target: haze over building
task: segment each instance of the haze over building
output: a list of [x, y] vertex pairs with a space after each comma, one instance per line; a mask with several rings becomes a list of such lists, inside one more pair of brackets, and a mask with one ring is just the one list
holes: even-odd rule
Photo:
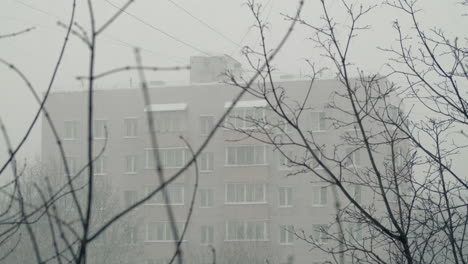
[[[336, 217], [335, 200], [330, 186], [319, 181], [309, 173], [302, 173], [294, 171], [294, 162], [282, 155], [302, 159], [304, 154], [293, 147], [278, 148], [241, 134], [236, 129], [251, 130], [252, 134], [260, 138], [264, 136], [255, 124], [255, 120], [272, 119], [267, 102], [247, 93], [235, 106], [231, 115], [220, 128], [198, 159], [200, 181], [192, 219], [183, 243], [184, 257], [189, 258], [191, 263], [211, 263], [211, 245], [215, 248], [219, 263], [264, 263], [267, 258], [273, 263], [286, 263], [289, 256], [293, 256], [296, 263], [310, 263], [326, 261], [327, 255], [310, 253], [310, 247], [306, 242], [296, 239], [293, 231], [306, 234], [326, 245], [328, 237], [318, 229], [325, 228]], [[96, 157], [105, 145], [105, 151], [94, 163], [95, 180], [105, 182], [118, 204], [124, 209], [161, 184], [155, 172], [154, 153], [151, 143], [146, 114], [150, 113], [155, 123], [160, 158], [167, 178], [182, 168], [191, 157], [183, 138], [196, 150], [202, 143], [241, 89], [224, 83], [221, 73], [229, 69], [240, 75], [240, 65], [228, 56], [192, 57], [191, 62], [191, 83], [183, 85], [167, 85], [161, 81], [149, 81], [151, 105], [145, 105], [140, 89], [95, 90], [94, 129], [94, 149]], [[140, 258], [134, 263], [159, 264], [171, 257], [174, 245], [163, 197], [160, 193], [129, 215], [126, 241]], [[52, 93], [46, 105], [62, 138], [70, 168], [74, 173], [86, 165], [87, 157], [87, 91]], [[324, 147], [323, 151], [331, 155], [334, 150], [328, 147], [345, 144], [341, 137], [346, 129], [333, 127], [329, 118], [340, 118], [339, 114], [325, 109], [332, 95], [342, 85], [336, 80], [315, 80], [301, 126], [312, 133]], [[168, 186], [167, 190], [180, 234], [189, 210], [195, 179], [193, 166]], [[283, 76], [275, 84], [284, 88], [291, 103], [302, 101], [311, 81]], [[42, 158], [43, 162], [60, 163], [57, 148], [49, 126], [43, 120], [42, 143]], [[296, 137], [288, 124], [279, 122], [276, 127], [278, 135]], [[365, 165], [358, 150], [348, 157], [347, 166]], [[368, 198], [359, 185], [350, 187], [355, 198], [364, 201]], [[361, 237], [359, 226], [350, 226], [357, 238]], [[310, 166], [320, 171], [319, 164], [311, 162]], [[345, 156], [350, 153], [341, 152], [337, 155]], [[96, 192], [106, 191], [97, 188]]]

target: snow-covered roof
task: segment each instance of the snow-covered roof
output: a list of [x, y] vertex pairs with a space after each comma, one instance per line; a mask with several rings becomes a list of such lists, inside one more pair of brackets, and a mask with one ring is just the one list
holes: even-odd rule
[[153, 112], [172, 111], [181, 111], [186, 110], [187, 106], [187, 104], [185, 103], [175, 103], [171, 104], [152, 104], [145, 107], [144, 111], [147, 112]]
[[[235, 106], [235, 108], [247, 108], [262, 107], [266, 107], [267, 105], [267, 104], [266, 100], [254, 100], [250, 101], [238, 101]], [[232, 104], [232, 102], [231, 101], [227, 101], [224, 106], [225, 108], [229, 108]]]

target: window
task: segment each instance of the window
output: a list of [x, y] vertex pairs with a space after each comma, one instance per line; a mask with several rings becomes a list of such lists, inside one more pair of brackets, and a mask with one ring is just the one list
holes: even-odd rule
[[251, 220], [247, 221], [243, 220], [229, 220], [226, 224], [226, 241], [264, 241], [268, 240], [267, 230], [268, 226], [266, 221], [262, 220]]
[[261, 126], [265, 123], [264, 118], [264, 108], [256, 108], [247, 107], [243, 108], [234, 108], [231, 112], [229, 117], [227, 118], [225, 126], [228, 128], [239, 129], [254, 129]]
[[[75, 175], [78, 171], [78, 165], [77, 158], [75, 157], [66, 157], [66, 159], [70, 175], [71, 176], [75, 176]], [[65, 167], [64, 169], [64, 173], [66, 174]]]
[[127, 190], [125, 191], [124, 192], [124, 196], [125, 206], [128, 207], [134, 204], [137, 200], [137, 192], [134, 190]]
[[146, 149], [146, 169], [155, 169], [155, 157], [154, 155], [156, 151], [159, 151], [159, 157], [163, 168], [181, 168], [185, 165], [186, 161], [186, 152], [185, 148], [172, 148], [168, 149]]
[[312, 189], [312, 196], [313, 194], [312, 202], [313, 206], [325, 206], [327, 203], [327, 187], [325, 186], [313, 186]]
[[200, 189], [200, 206], [204, 208], [213, 207], [214, 207], [214, 191], [211, 189]]
[[403, 153], [401, 148], [399, 147], [397, 147], [395, 151], [395, 163], [398, 168], [402, 168], [404, 167], [406, 162], [405, 161], [405, 157]]
[[201, 231], [201, 244], [206, 244], [204, 245], [213, 244], [214, 242], [214, 227], [211, 225], [203, 225], [200, 227]]
[[205, 153], [201, 153], [199, 161], [200, 171], [203, 172], [210, 172], [214, 170], [214, 153], [212, 152], [203, 152]]
[[64, 139], [67, 140], [72, 140], [77, 139], [78, 131], [78, 122], [76, 121], [65, 121], [64, 124]]
[[124, 241], [128, 244], [136, 244], [138, 241], [138, 230], [136, 225], [130, 226], [131, 225], [127, 225], [125, 226]]
[[280, 228], [279, 233], [280, 231], [279, 239], [279, 243], [282, 244], [293, 244], [294, 234], [294, 229], [293, 225], [280, 225]]
[[359, 149], [349, 148], [346, 149], [346, 154], [348, 155], [344, 163], [345, 167], [349, 167], [348, 168], [352, 167], [356, 167], [360, 166], [361, 162], [360, 161], [360, 156]]
[[234, 166], [239, 165], [266, 165], [266, 147], [262, 145], [250, 145], [246, 146], [226, 146], [226, 165]]
[[326, 121], [325, 112], [312, 112], [312, 131], [321, 131], [326, 130]]
[[322, 151], [318, 149], [312, 149], [313, 153], [317, 156], [318, 160], [314, 157], [313, 156], [311, 157], [312, 161], [312, 168], [317, 169], [321, 168], [321, 167], [318, 161], [319, 160], [323, 162], [322, 155]]
[[124, 121], [125, 132], [124, 137], [129, 137], [127, 138], [135, 137], [137, 136], [138, 130], [138, 119], [134, 118], [125, 118]]
[[94, 163], [94, 174], [97, 175], [103, 175], [107, 173], [107, 158], [108, 157], [102, 156], [96, 159]]
[[153, 112], [154, 128], [155, 132], [178, 132], [186, 130], [186, 120], [185, 111], [163, 111], [159, 112]]
[[361, 185], [355, 184], [351, 184], [350, 187], [350, 194], [355, 201], [359, 203], [361, 202]]
[[293, 129], [293, 126], [286, 120], [284, 120], [283, 132], [287, 134], [292, 133]]
[[329, 240], [328, 231], [328, 225], [324, 224], [313, 224], [312, 227], [313, 228], [312, 233], [312, 237], [316, 242], [321, 243], [327, 243], [328, 238]]
[[362, 240], [362, 227], [361, 223], [348, 223], [346, 235], [348, 240], [357, 241]]
[[292, 166], [294, 166], [294, 164], [292, 161], [296, 160], [293, 158], [295, 158], [292, 151], [283, 151], [283, 153], [279, 153], [280, 167], [278, 167], [282, 170], [287, 170], [291, 169]]
[[203, 135], [208, 135], [213, 129], [215, 124], [214, 123], [214, 116], [200, 116], [200, 134]]
[[[152, 222], [147, 224], [147, 241], [175, 241], [170, 222]], [[175, 224], [179, 237], [182, 232], [184, 227], [184, 223], [182, 222], [177, 222]]]
[[265, 195], [266, 191], [266, 184], [239, 183], [227, 183], [226, 186], [226, 204], [251, 203], [266, 203]]
[[125, 156], [125, 173], [129, 174], [133, 174], [137, 172], [137, 157], [134, 155], [129, 155]]
[[[168, 185], [165, 189], [168, 195], [170, 205], [184, 205], [184, 185], [182, 184], [174, 184], [170, 185]], [[147, 204], [154, 205], [165, 205], [166, 203], [162, 191], [161, 191], [157, 193], [152, 197], [152, 198], [147, 201]], [[149, 185], [147, 186], [146, 187], [146, 194], [148, 194], [153, 191], [157, 187], [153, 185]]]
[[97, 139], [104, 139], [106, 136], [106, 128], [108, 131], [108, 121], [106, 120], [94, 120], [94, 124], [93, 128], [94, 132], [94, 138]]
[[280, 187], [279, 190], [279, 207], [291, 207], [293, 206], [292, 201], [292, 187]]

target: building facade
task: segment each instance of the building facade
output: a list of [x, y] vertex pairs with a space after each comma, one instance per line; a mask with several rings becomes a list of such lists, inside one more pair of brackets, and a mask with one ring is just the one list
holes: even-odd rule
[[[321, 263], [329, 257], [317, 251], [310, 251], [311, 245], [295, 237], [293, 231], [326, 244], [328, 238], [317, 229], [327, 226], [335, 217], [334, 200], [330, 186], [319, 181], [311, 173], [293, 173], [290, 162], [273, 146], [245, 136], [238, 132], [235, 128], [256, 131], [247, 120], [252, 117], [268, 118], [266, 102], [247, 93], [237, 104], [231, 116], [218, 130], [198, 160], [200, 180], [192, 218], [182, 245], [187, 263], [211, 263], [213, 246], [219, 263], [286, 263], [291, 256], [295, 263]], [[93, 165], [96, 180], [106, 181], [115, 198], [122, 207], [128, 206], [151, 191], [160, 183], [155, 172], [154, 153], [150, 139], [150, 133], [157, 133], [158, 149], [166, 178], [172, 175], [185, 165], [191, 156], [180, 135], [195, 149], [201, 145], [218, 120], [230, 105], [239, 88], [218, 82], [192, 83], [185, 85], [163, 85], [150, 88], [151, 105], [144, 105], [141, 89], [95, 90], [94, 133], [94, 149], [97, 156], [105, 144], [105, 150]], [[139, 252], [139, 259], [133, 263], [152, 264], [167, 263], [174, 251], [174, 245], [163, 197], [159, 194], [135, 210], [126, 218], [129, 223], [125, 243]], [[53, 92], [47, 102], [47, 107], [61, 136], [70, 168], [75, 172], [87, 162], [87, 92]], [[335, 80], [316, 80], [312, 94], [307, 102], [308, 111], [302, 121], [309, 131], [313, 131], [315, 139], [325, 145], [338, 145], [346, 129], [335, 129], [329, 122], [326, 107], [331, 95], [341, 84]], [[169, 186], [167, 190], [179, 230], [183, 228], [189, 209], [195, 181], [194, 167], [191, 167]], [[58, 150], [49, 127], [44, 120], [42, 138], [42, 161], [59, 161]], [[292, 101], [302, 99], [310, 84], [309, 80], [282, 79], [277, 84], [283, 87]], [[148, 112], [155, 122], [155, 131], [150, 131], [146, 119]], [[349, 160], [355, 163], [363, 161], [356, 151]], [[360, 187], [355, 187], [356, 199], [365, 199]], [[293, 148], [285, 152], [292, 153]], [[289, 133], [286, 125], [284, 131]]]

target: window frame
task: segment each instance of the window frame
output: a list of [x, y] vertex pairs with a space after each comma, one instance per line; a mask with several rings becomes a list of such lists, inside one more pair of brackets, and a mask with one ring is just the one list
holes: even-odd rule
[[[213, 245], [215, 240], [215, 230], [213, 225], [211, 224], [204, 224], [200, 226], [200, 244], [203, 245]], [[205, 233], [202, 231], [208, 231], [206, 235], [202, 234]], [[204, 238], [208, 241], [203, 241], [203, 239]]]
[[[225, 220], [225, 232], [224, 241], [227, 242], [250, 242], [255, 241], [262, 242], [266, 242], [270, 241], [269, 230], [269, 220], [260, 220], [254, 219], [248, 220], [232, 219], [229, 219]], [[260, 222], [263, 223], [263, 230], [264, 238], [262, 239], [247, 239], [248, 235], [247, 233], [248, 231], [248, 224], [252, 224], [256, 222]], [[242, 223], [242, 231], [243, 239], [236, 238], [236, 239], [229, 238], [229, 223], [233, 223], [231, 222], [238, 222]]]
[[[146, 229], [145, 242], [170, 242], [172, 243], [178, 241], [174, 239], [167, 239], [167, 234], [170, 233], [172, 234], [171, 225], [172, 224], [168, 221], [151, 221], [146, 223], [145, 227]], [[158, 240], [159, 239], [154, 240], [150, 240], [149, 237], [150, 237], [149, 230], [149, 225], [156, 223], [163, 223], [164, 225], [164, 232], [163, 230], [164, 235], [164, 239]], [[176, 225], [178, 229], [181, 228], [178, 231], [179, 237], [182, 232], [184, 228], [185, 224], [185, 222], [179, 221], [175, 221]], [[184, 237], [183, 242], [187, 242], [186, 237]], [[177, 224], [179, 224], [182, 226], [177, 226]]]
[[[288, 224], [280, 224], [279, 227], [279, 234], [278, 236], [280, 245], [293, 245], [294, 243], [294, 234], [288, 231], [287, 229], [294, 229], [294, 225]], [[284, 233], [284, 235], [285, 241], [282, 241], [283, 231]]]
[[[185, 206], [185, 184], [181, 183], [173, 183], [165, 186], [166, 190], [169, 197], [170, 198], [171, 198], [171, 193], [169, 193], [170, 189], [176, 187], [182, 187], [181, 190], [181, 197], [179, 197], [181, 201], [182, 202], [174, 202], [174, 199], [170, 199], [170, 204], [165, 203], [164, 201], [164, 197], [160, 198], [163, 200], [160, 202], [154, 202], [154, 201], [158, 195], [163, 196], [163, 194], [162, 190], [154, 195], [152, 198], [147, 200], [144, 204], [148, 206], [168, 206], [166, 205], [175, 206]], [[144, 191], [145, 195], [147, 195], [153, 190], [157, 187], [157, 185], [149, 184], [145, 185], [144, 186]]]
[[[322, 109], [320, 110], [315, 110], [311, 111], [311, 117], [312, 121], [311, 122], [311, 131], [314, 132], [323, 132], [327, 131], [326, 116], [326, 112]], [[314, 122], [317, 122], [317, 126], [313, 125], [316, 123]], [[316, 121], [315, 118], [315, 117], [318, 117]]]
[[[213, 172], [214, 170], [214, 162], [215, 158], [214, 152], [207, 151], [209, 152], [202, 152], [199, 159], [200, 162], [199, 163], [200, 172], [207, 173]], [[206, 156], [206, 160], [203, 160], [204, 156]]]
[[[214, 208], [215, 206], [214, 190], [209, 188], [203, 188], [205, 189], [200, 189], [200, 208]], [[206, 195], [208, 196], [205, 196], [207, 204], [205, 205], [204, 205], [202, 196], [203, 197], [204, 197], [202, 193], [202, 192], [206, 192]]]
[[[229, 115], [224, 122], [224, 127], [229, 130], [259, 130], [258, 124], [254, 123], [253, 124], [251, 120], [247, 120], [247, 111], [251, 109], [255, 111], [260, 110], [261, 112], [261, 118], [260, 123], [266, 124], [266, 107], [264, 106], [236, 107], [238, 106], [234, 107]], [[237, 126], [239, 121], [244, 124], [241, 126]], [[239, 115], [239, 113], [241, 110], [243, 114]], [[251, 124], [253, 126], [248, 126], [247, 124]]]
[[[93, 166], [93, 175], [98, 175], [96, 176], [103, 175], [107, 175], [107, 168], [108, 160], [107, 156], [100, 156], [94, 161]], [[97, 164], [100, 164], [99, 167], [101, 171], [99, 172], [97, 172], [96, 168], [98, 168]]]
[[[138, 136], [138, 117], [128, 117], [124, 118], [124, 134], [123, 138], [127, 138], [128, 139], [133, 138], [137, 138]], [[127, 134], [128, 130], [129, 130], [127, 125], [127, 121], [131, 121], [130, 120], [135, 122], [134, 131], [135, 135], [129, 135]]]
[[[293, 187], [289, 186], [279, 186], [278, 189], [278, 207], [281, 208], [289, 208], [294, 207], [293, 202], [292, 204], [293, 199], [292, 194], [293, 196]], [[283, 188], [286, 192], [284, 194], [285, 199], [285, 203], [283, 206], [281, 203], [281, 192]], [[287, 198], [289, 197], [287, 189], [288, 191], [289, 189], [291, 198]]]
[[[267, 188], [266, 183], [244, 182], [229, 182], [225, 183], [225, 204], [227, 205], [258, 204], [268, 204], [267, 199]], [[233, 202], [229, 202], [228, 199], [228, 185], [235, 185], [235, 189], [234, 193], [236, 194], [236, 201], [237, 199], [237, 186], [242, 185], [243, 185], [243, 201], [239, 202], [235, 201]], [[262, 201], [247, 201], [247, 185], [253, 185], [252, 191], [253, 189], [254, 191], [252, 194], [252, 197], [255, 197], [255, 190], [256, 185], [262, 185], [263, 199]]]
[[[227, 145], [224, 147], [225, 151], [225, 162], [224, 166], [227, 167], [239, 167], [260, 166], [265, 166], [269, 165], [267, 159], [267, 146], [264, 144], [252, 144], [248, 145]], [[238, 149], [244, 147], [253, 147], [254, 151], [252, 154], [255, 163], [256, 155], [255, 148], [258, 147], [262, 147], [263, 149], [263, 163], [242, 164], [239, 164], [238, 159]], [[231, 148], [235, 149], [235, 153], [234, 156], [235, 160], [235, 164], [230, 164], [229, 161], [229, 149]]]
[[[312, 188], [312, 201], [311, 203], [313, 207], [326, 207], [328, 203], [328, 186], [326, 185], [320, 184], [322, 185], [313, 185]], [[319, 189], [319, 200], [320, 200], [317, 204], [315, 201], [315, 197], [316, 189]], [[325, 191], [325, 195], [321, 192], [323, 192], [324, 189]], [[323, 201], [323, 199], [325, 196], [325, 201]]]
[[[107, 119], [94, 119], [93, 122], [93, 139], [96, 140], [105, 140], [106, 138], [106, 132], [105, 134], [106, 129], [105, 129], [106, 127], [108, 132], [109, 130], [109, 120]], [[97, 122], [104, 122], [104, 126], [102, 128], [102, 134], [104, 135], [100, 135], [98, 136], [96, 132], [97, 132], [98, 127]]]
[[[200, 115], [199, 118], [200, 130], [200, 134], [201, 136], [205, 136], [209, 135], [209, 134], [215, 127], [215, 116], [213, 115]], [[202, 121], [203, 118], [211, 118], [212, 123], [212, 127], [209, 129], [208, 130], [210, 131], [204, 131], [205, 128], [207, 128], [203, 126], [204, 123]]]
[[[328, 230], [330, 229], [330, 225], [326, 224], [319, 224], [316, 223], [312, 224], [312, 238], [318, 243], [324, 245], [322, 244], [326, 244], [329, 242], [330, 238], [328, 234], [325, 233], [327, 232], [322, 231], [323, 226], [324, 227]], [[317, 234], [320, 236], [317, 238], [313, 235]]]
[[[137, 157], [139, 156], [135, 155], [127, 155], [125, 156], [124, 157], [125, 165], [125, 169], [124, 174], [137, 174], [138, 172], [138, 168]], [[128, 158], [131, 157], [132, 157], [133, 163], [133, 170], [128, 170]]]
[[[294, 155], [292, 150], [283, 150], [283, 153], [281, 152], [279, 152], [279, 170], [288, 171], [293, 170], [293, 166], [295, 166], [295, 165], [290, 159], [292, 160], [292, 158]], [[284, 152], [285, 155], [283, 155]], [[287, 158], [288, 156], [289, 158], [289, 159]]]
[[[63, 140], [70, 141], [77, 140], [78, 138], [78, 124], [79, 120], [73, 119], [69, 120], [64, 120], [64, 133]], [[72, 124], [72, 129], [70, 130], [74, 132], [71, 133], [73, 134], [72, 137], [68, 137], [67, 132], [67, 123], [70, 124]]]
[[156, 148], [158, 149], [152, 148], [145, 148], [145, 169], [150, 170], [157, 169], [154, 167], [150, 167], [149, 164], [149, 155], [150, 151], [161, 150], [182, 150], [182, 165], [180, 166], [172, 167], [168, 167], [164, 166], [164, 161], [161, 160], [161, 162], [163, 166], [164, 169], [177, 169], [182, 168], [186, 165], [187, 157], [187, 148], [185, 147], [164, 147], [162, 148]]
[[360, 153], [360, 149], [357, 149], [352, 147], [348, 147], [344, 150], [346, 151], [346, 157], [344, 161], [344, 167], [349, 169], [354, 168], [360, 168], [362, 164], [361, 159]]

